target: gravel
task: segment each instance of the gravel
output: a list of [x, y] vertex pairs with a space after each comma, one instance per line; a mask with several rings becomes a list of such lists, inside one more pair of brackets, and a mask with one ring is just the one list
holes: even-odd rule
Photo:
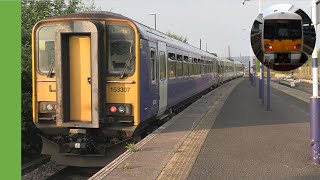
[[33, 179], [41, 180], [45, 179], [50, 176], [61, 170], [65, 168], [67, 166], [58, 165], [53, 161], [49, 161], [49, 162], [28, 173], [23, 176], [22, 175], [22, 180], [35, 180]]

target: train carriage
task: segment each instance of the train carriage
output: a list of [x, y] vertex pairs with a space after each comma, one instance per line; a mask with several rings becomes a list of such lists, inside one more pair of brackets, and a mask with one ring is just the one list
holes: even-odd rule
[[[121, 15], [107, 12], [89, 12], [72, 14], [46, 19], [37, 23], [34, 27], [32, 36], [33, 50], [33, 121], [40, 130], [43, 141], [43, 153], [52, 155], [52, 159], [60, 164], [76, 166], [103, 166], [106, 149], [110, 144], [131, 138], [144, 128], [152, 120], [158, 120], [167, 116], [182, 104], [192, 97], [231, 78], [233, 73], [232, 61], [225, 60], [221, 61], [214, 55], [171, 38], [164, 34]], [[224, 78], [219, 78], [221, 73]]]

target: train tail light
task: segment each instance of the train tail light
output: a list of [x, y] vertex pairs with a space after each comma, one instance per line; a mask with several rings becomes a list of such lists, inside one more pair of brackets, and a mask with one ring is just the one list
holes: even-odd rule
[[294, 45], [293, 48], [295, 50], [300, 50], [301, 48], [301, 44], [296, 44], [298, 45]]
[[269, 44], [265, 45], [265, 48], [269, 49], [267, 50], [272, 50], [273, 49], [272, 45], [267, 45]]
[[117, 107], [115, 106], [110, 106], [109, 110], [110, 110], [111, 113], [116, 113], [117, 111]]

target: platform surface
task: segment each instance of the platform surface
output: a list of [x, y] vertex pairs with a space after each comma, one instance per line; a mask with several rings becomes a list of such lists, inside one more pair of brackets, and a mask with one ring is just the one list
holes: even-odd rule
[[309, 131], [309, 104], [293, 97], [273, 88], [271, 90], [271, 112], [266, 111], [266, 106], [261, 105], [261, 102], [258, 97], [258, 89], [250, 86], [248, 82], [244, 81], [231, 93], [209, 134], [197, 158], [189, 175], [188, 179], [284, 179], [320, 179], [320, 166], [311, 165]]
[[226, 84], [213, 91], [173, 118], [161, 128], [161, 132], [154, 134], [148, 141], [137, 144], [139, 151], [125, 154], [92, 177], [91, 179], [210, 179], [320, 179], [320, 166], [311, 165], [309, 131], [309, 104], [302, 100], [306, 94], [301, 94], [300, 99], [295, 91], [288, 96], [289, 88], [282, 92], [281, 87], [271, 88], [271, 111], [266, 111], [266, 105], [262, 105], [258, 95], [258, 87], [252, 87], [246, 79], [237, 79]]

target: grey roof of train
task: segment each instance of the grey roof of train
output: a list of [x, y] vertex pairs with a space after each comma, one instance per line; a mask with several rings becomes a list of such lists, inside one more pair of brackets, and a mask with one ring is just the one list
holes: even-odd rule
[[142, 37], [149, 38], [156, 38], [165, 40], [168, 45], [172, 45], [177, 46], [183, 51], [192, 50], [194, 54], [195, 53], [201, 54], [204, 56], [212, 57], [216, 58], [217, 56], [210, 52], [207, 52], [188, 44], [182, 42], [170, 37], [164, 33], [161, 32], [147, 26], [134, 20], [120, 14], [104, 11], [92, 11], [88, 12], [85, 12], [73, 13], [54, 17], [46, 18], [46, 20], [55, 19], [74, 18], [78, 18], [91, 19], [96, 18], [100, 19], [105, 18], [113, 18], [124, 19], [128, 20], [132, 22], [136, 25], [139, 30]]

